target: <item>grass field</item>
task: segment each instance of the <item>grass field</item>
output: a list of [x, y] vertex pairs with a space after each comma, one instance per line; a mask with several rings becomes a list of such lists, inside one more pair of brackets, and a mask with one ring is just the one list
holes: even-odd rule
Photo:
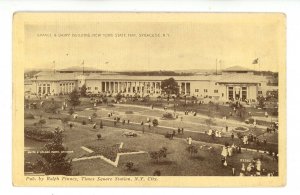
[[[142, 154], [126, 156], [121, 156], [118, 167], [114, 167], [100, 159], [88, 160], [73, 162], [73, 173], [81, 175], [153, 175], [154, 170], [160, 170], [162, 175], [192, 175], [211, 175], [216, 176], [227, 175], [231, 175], [231, 168], [234, 167], [239, 170], [241, 166], [241, 159], [250, 159], [260, 157], [263, 159], [263, 167], [269, 170], [277, 170], [278, 162], [273, 162], [268, 155], [254, 152], [245, 151], [240, 154], [236, 154], [228, 159], [228, 167], [221, 166], [221, 147], [218, 145], [199, 142], [194, 143], [197, 148], [199, 148], [199, 152], [192, 158], [186, 150], [187, 144], [186, 140], [179, 137], [173, 140], [167, 139], [162, 135], [147, 132], [143, 134], [140, 130], [135, 132], [139, 135], [134, 138], [122, 136], [124, 130], [120, 128], [108, 127], [106, 126], [102, 129], [92, 129], [91, 124], [83, 125], [77, 122], [71, 130], [68, 126], [64, 132], [64, 144], [69, 151], [74, 151], [67, 156], [70, 158], [78, 158], [88, 153], [80, 148], [83, 146], [111, 146], [123, 142], [124, 148], [135, 151], [143, 151], [147, 152], [159, 150], [162, 146], [167, 148], [167, 158], [161, 159], [158, 163], [150, 158], [148, 154]], [[31, 140], [25, 138], [25, 147], [31, 147], [37, 150], [42, 147], [44, 143]], [[60, 123], [56, 120], [48, 120], [44, 128], [50, 129], [54, 128]], [[25, 154], [25, 161], [34, 161], [40, 157], [36, 154]], [[125, 163], [130, 161], [134, 163], [134, 170], [128, 170], [124, 167]], [[213, 147], [214, 151], [206, 149], [201, 151], [199, 146], [204, 145]], [[97, 134], [101, 133], [103, 139], [97, 141]], [[25, 123], [29, 125], [31, 121]]]

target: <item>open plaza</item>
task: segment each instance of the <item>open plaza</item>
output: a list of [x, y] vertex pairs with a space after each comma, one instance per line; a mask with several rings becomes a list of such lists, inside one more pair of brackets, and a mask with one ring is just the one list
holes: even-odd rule
[[[278, 103], [274, 94], [278, 93], [278, 86], [271, 85], [271, 80], [263, 74], [256, 74], [252, 71], [238, 67], [232, 67], [219, 74], [180, 76], [129, 76], [118, 74], [107, 74], [99, 73], [94, 70], [88, 70], [83, 74], [78, 71], [62, 70], [55, 73], [45, 73], [41, 72], [25, 80], [24, 124], [25, 146], [25, 174], [47, 174], [38, 165], [46, 159], [41, 153], [58, 151], [45, 151], [45, 145], [53, 142], [55, 131], [60, 131], [62, 135], [62, 145], [67, 159], [72, 163], [71, 170], [67, 175], [106, 176], [131, 176], [135, 175], [152, 176], [251, 176], [278, 176]], [[179, 87], [178, 95], [171, 94], [166, 95], [161, 87], [164, 80], [173, 77]], [[84, 85], [86, 89], [85, 94], [80, 94]], [[74, 104], [74, 96], [78, 96]]]

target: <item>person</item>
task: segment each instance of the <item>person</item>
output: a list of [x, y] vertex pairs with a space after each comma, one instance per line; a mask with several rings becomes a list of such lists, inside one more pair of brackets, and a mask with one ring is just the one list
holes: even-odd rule
[[233, 141], [234, 137], [234, 133], [231, 134], [231, 138]]
[[148, 127], [150, 130], [151, 128], [151, 124], [149, 122]]
[[96, 129], [96, 123], [93, 124], [93, 129]]
[[176, 134], [176, 131], [174, 129], [173, 132], [173, 136], [172, 134], [173, 138]]
[[76, 119], [78, 118], [78, 114], [74, 114], [73, 118]]
[[208, 134], [208, 135], [212, 135], [212, 129], [209, 129]]
[[223, 157], [222, 156], [221, 161], [222, 166], [224, 166], [225, 161], [225, 157]]
[[212, 131], [211, 137], [213, 138], [211, 139], [215, 139], [216, 136], [215, 131]]
[[256, 169], [258, 173], [259, 171], [260, 173], [261, 169], [262, 164], [260, 159], [259, 158], [256, 162]]
[[91, 115], [90, 117], [89, 115], [88, 119], [91, 123], [92, 118], [91, 120]]
[[190, 135], [187, 139], [188, 143], [188, 145], [191, 145], [192, 143], [192, 137]]
[[221, 154], [225, 159], [228, 155], [228, 148], [225, 146], [223, 146]]
[[232, 147], [228, 147], [228, 156], [232, 156], [233, 150], [233, 148]]
[[125, 119], [123, 119], [122, 124], [125, 125]]
[[141, 124], [142, 128], [142, 133], [144, 133], [144, 124], [142, 120]]
[[72, 129], [73, 125], [71, 122], [69, 125], [70, 129]]
[[179, 127], [178, 128], [177, 132], [178, 130], [178, 134], [180, 134], [180, 130], [181, 131]]
[[181, 128], [181, 133], [184, 134], [184, 128]]
[[130, 122], [129, 118], [127, 121], [128, 125]]
[[228, 126], [226, 124], [226, 132], [228, 132]]
[[268, 112], [265, 112], [265, 116], [267, 119], [268, 115]]
[[245, 172], [246, 168], [245, 170], [245, 164], [243, 162], [242, 165], [241, 171]]

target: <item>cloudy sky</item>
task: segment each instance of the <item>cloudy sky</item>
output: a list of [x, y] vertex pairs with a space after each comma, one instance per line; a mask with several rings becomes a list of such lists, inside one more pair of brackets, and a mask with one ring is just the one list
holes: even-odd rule
[[[280, 66], [284, 65], [284, 26], [282, 15], [260, 14], [211, 14], [165, 14], [161, 15], [149, 14], [121, 14], [117, 15], [105, 14], [85, 14], [84, 17], [75, 14], [49, 14], [47, 15], [35, 15], [24, 20], [24, 63], [26, 68], [54, 68], [54, 62], [56, 69], [72, 66], [82, 66], [83, 60], [85, 66], [94, 67], [106, 70], [171, 70], [204, 69], [214, 69], [217, 63], [219, 68], [225, 68], [238, 65], [252, 69], [256, 69], [277, 71]], [[254, 66], [252, 63], [255, 58], [259, 58], [259, 65]]]

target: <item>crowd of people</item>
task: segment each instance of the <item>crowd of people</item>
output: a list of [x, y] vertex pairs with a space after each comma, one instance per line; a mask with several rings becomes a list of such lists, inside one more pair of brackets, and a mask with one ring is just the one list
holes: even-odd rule
[[241, 169], [239, 175], [240, 176], [278, 176], [278, 171], [270, 170], [266, 170], [268, 169], [263, 168], [261, 159], [257, 158], [259, 159], [254, 159], [250, 162], [248, 164], [244, 163], [241, 164]]

